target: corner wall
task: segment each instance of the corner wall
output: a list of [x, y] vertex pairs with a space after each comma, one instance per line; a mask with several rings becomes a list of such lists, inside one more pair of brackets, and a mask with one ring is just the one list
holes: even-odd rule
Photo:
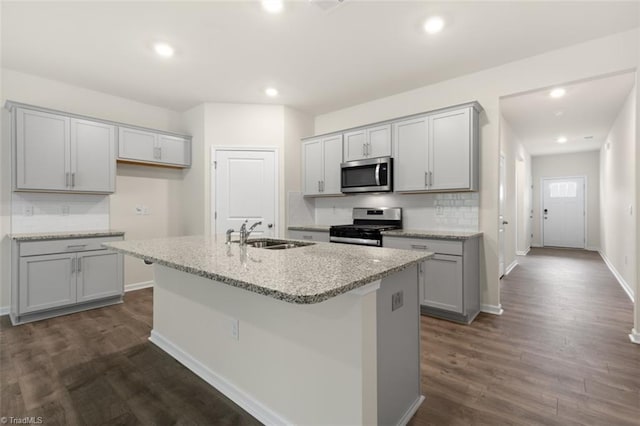
[[601, 224], [600, 213], [600, 179], [601, 175], [600, 166], [600, 151], [589, 151], [576, 153], [539, 156], [532, 157], [533, 187], [533, 245], [538, 247], [543, 245], [541, 217], [541, 179], [545, 177], [565, 177], [586, 176], [587, 181], [586, 202], [587, 223], [586, 236], [586, 249], [599, 251], [600, 247]]
[[601, 218], [600, 222], [602, 235], [601, 254], [618, 275], [618, 279], [623, 281], [630, 293], [635, 293], [636, 269], [634, 262], [636, 255], [636, 221], [634, 217], [636, 205], [636, 189], [634, 179], [636, 172], [637, 165], [634, 160], [636, 155], [636, 89], [634, 88], [629, 94], [612, 127], [600, 152], [601, 182], [601, 200], [600, 204]]
[[482, 302], [485, 308], [494, 311], [500, 311], [500, 287], [498, 273], [498, 222], [499, 98], [505, 96], [633, 69], [637, 66], [639, 53], [639, 29], [625, 32], [564, 48], [475, 73], [317, 116], [315, 122], [315, 134], [321, 134], [393, 118], [477, 100], [486, 110], [481, 116], [480, 179], [480, 230], [484, 232], [483, 243], [481, 250], [481, 280]]

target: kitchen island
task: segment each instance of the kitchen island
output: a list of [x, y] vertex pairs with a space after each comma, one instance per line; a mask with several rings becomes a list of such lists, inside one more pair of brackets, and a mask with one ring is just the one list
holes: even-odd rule
[[317, 243], [281, 250], [241, 246], [237, 243], [225, 244], [223, 238], [179, 237], [150, 240], [105, 243], [111, 249], [154, 263], [154, 320], [150, 340], [265, 424], [405, 424], [423, 400], [420, 390], [420, 349], [418, 283], [418, 264], [430, 257], [432, 253], [325, 243]]

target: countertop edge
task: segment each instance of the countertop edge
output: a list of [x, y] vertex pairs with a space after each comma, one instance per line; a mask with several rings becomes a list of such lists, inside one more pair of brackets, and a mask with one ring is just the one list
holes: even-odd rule
[[364, 286], [372, 282], [379, 280], [417, 264], [432, 257], [435, 254], [431, 252], [424, 252], [424, 255], [417, 259], [396, 267], [361, 280], [355, 281], [342, 287], [313, 295], [295, 295], [275, 290], [266, 289], [250, 282], [234, 279], [217, 274], [192, 268], [176, 263], [167, 261], [150, 256], [145, 256], [139, 253], [120, 248], [110, 246], [109, 242], [101, 244], [112, 250], [183, 272], [220, 282], [235, 287], [243, 289], [279, 300], [286, 302], [298, 304], [313, 304], [322, 302], [350, 291]]
[[126, 235], [124, 231], [68, 231], [70, 232], [54, 233], [24, 233], [10, 234], [9, 237], [15, 241], [34, 241], [57, 240], [80, 238], [94, 238], [101, 237], [122, 236]]
[[308, 225], [304, 226], [290, 226], [286, 229], [288, 230], [303, 231], [318, 232], [329, 232], [330, 228], [330, 225]]
[[380, 233], [384, 236], [404, 238], [430, 239], [451, 240], [467, 240], [476, 238], [480, 238], [483, 236], [483, 232], [471, 232], [466, 235], [462, 235], [439, 233], [431, 233], [435, 231], [407, 230], [409, 231], [383, 231]]

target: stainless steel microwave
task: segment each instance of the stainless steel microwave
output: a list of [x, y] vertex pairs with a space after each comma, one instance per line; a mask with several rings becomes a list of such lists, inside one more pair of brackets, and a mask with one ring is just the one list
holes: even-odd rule
[[393, 159], [389, 157], [376, 158], [346, 162], [341, 164], [341, 192], [346, 193], [379, 192], [391, 192], [393, 189], [392, 179], [393, 173]]

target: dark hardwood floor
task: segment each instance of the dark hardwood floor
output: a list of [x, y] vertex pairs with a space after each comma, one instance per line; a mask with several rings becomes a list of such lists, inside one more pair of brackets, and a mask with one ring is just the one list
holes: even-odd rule
[[[503, 316], [480, 315], [472, 325], [464, 326], [427, 317], [422, 317], [422, 382], [426, 400], [410, 424], [415, 425], [519, 424], [564, 425], [640, 425], [640, 346], [632, 344], [627, 336], [632, 326], [632, 304], [596, 253], [570, 250], [534, 249], [502, 282]], [[124, 304], [15, 327], [11, 327], [7, 316], [0, 319], [0, 416], [41, 416], [46, 425], [157, 424], [241, 425], [258, 423], [236, 405], [153, 345], [147, 341], [152, 321], [152, 291], [148, 289], [126, 294]]]

